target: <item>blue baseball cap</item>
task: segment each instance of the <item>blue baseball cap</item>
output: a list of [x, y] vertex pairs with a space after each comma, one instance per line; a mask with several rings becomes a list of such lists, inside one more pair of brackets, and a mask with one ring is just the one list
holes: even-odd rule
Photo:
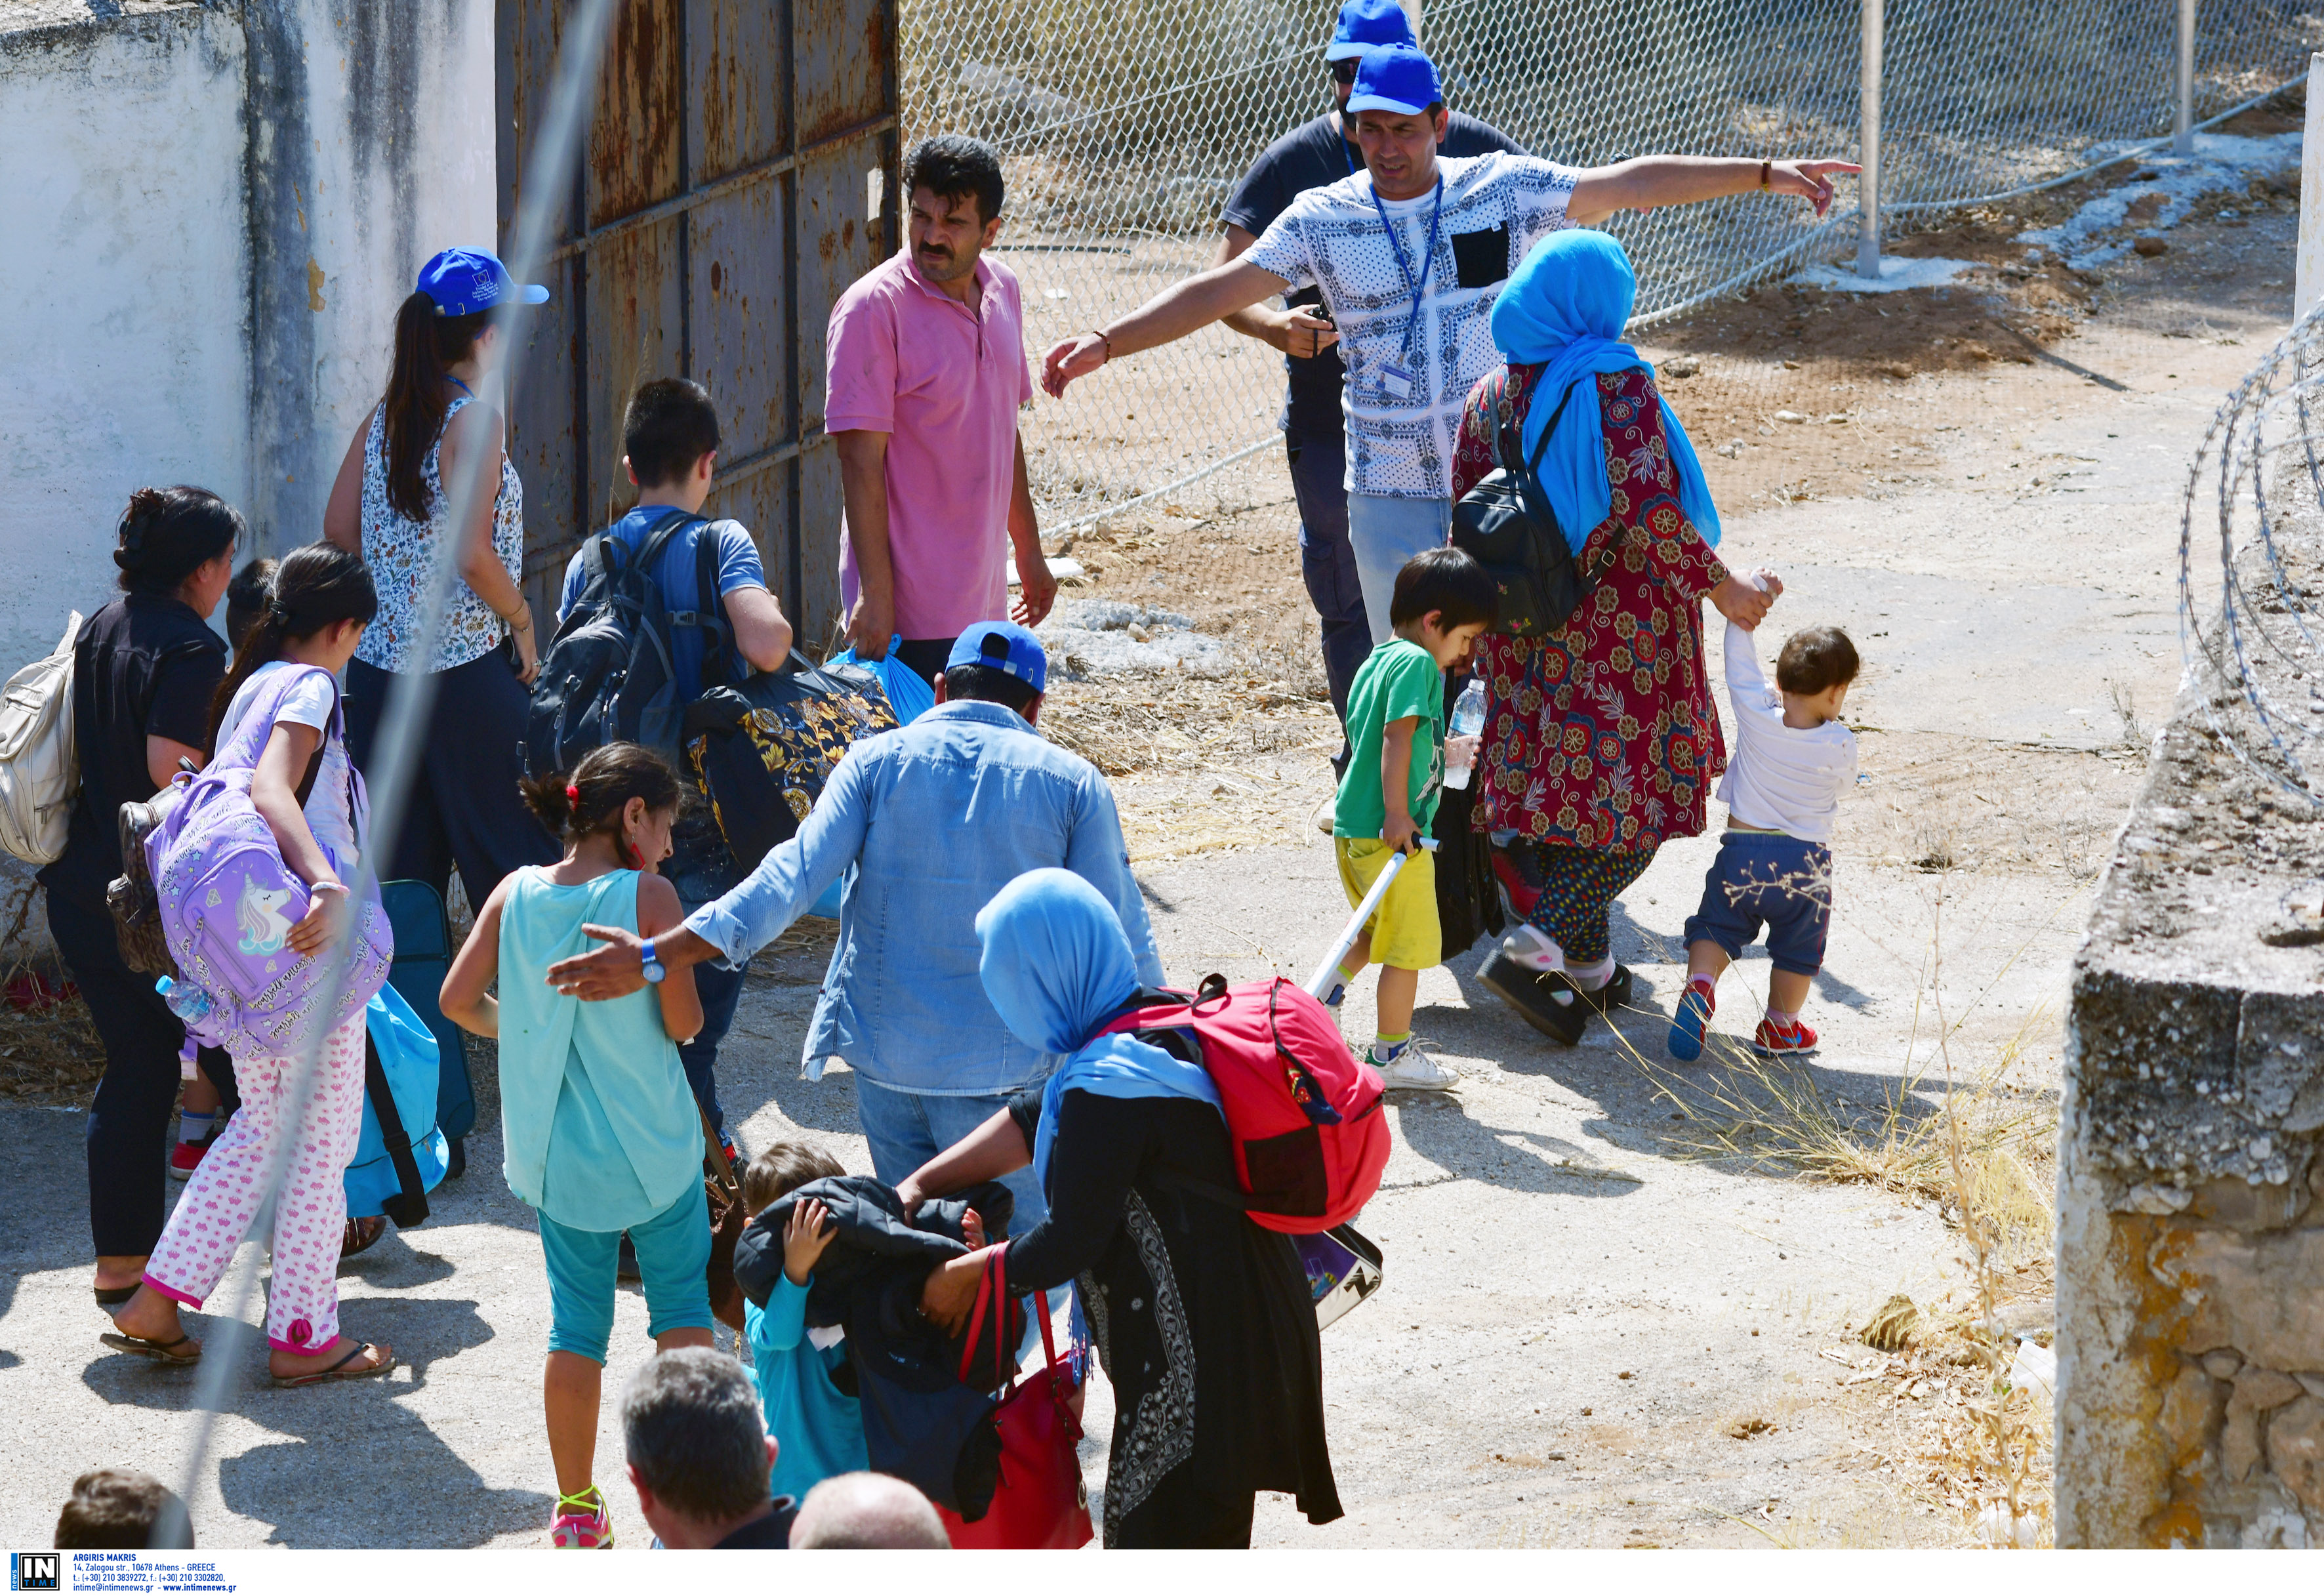
[[1011, 621], [973, 623], [956, 638], [946, 662], [946, 669], [967, 665], [986, 665], [1001, 670], [1028, 684], [1037, 694], [1046, 692], [1047, 661], [1043, 645], [1030, 630]]
[[1366, 56], [1385, 45], [1417, 45], [1407, 17], [1397, 0], [1347, 0], [1339, 12], [1333, 37], [1324, 52], [1327, 62]]
[[502, 262], [488, 251], [453, 247], [431, 258], [419, 273], [415, 291], [427, 294], [435, 303], [438, 314], [449, 317], [464, 316], [489, 310], [513, 295], [528, 305], [548, 302], [550, 291], [544, 285], [517, 285]]
[[1376, 49], [1362, 59], [1352, 92], [1345, 108], [1349, 114], [1375, 108], [1416, 115], [1444, 98], [1440, 79], [1434, 63], [1414, 44], [1398, 44]]

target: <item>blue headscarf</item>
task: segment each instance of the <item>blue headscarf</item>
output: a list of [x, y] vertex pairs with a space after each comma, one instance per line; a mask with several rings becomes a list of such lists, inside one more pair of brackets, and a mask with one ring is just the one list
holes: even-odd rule
[[[1530, 459], [1563, 394], [1575, 382], [1638, 367], [1653, 370], [1620, 336], [1637, 299], [1635, 273], [1618, 240], [1594, 229], [1571, 228], [1554, 232], [1531, 251], [1498, 297], [1490, 314], [1490, 329], [1499, 350], [1512, 365], [1548, 362], [1533, 391], [1521, 435], [1525, 457]], [[1578, 556], [1591, 533], [1610, 513], [1611, 495], [1602, 426], [1592, 390], [1568, 404], [1540, 460], [1538, 480], [1572, 551]], [[1662, 414], [1670, 460], [1678, 483], [1682, 511], [1707, 544], [1716, 547], [1721, 535], [1719, 518], [1694, 449], [1675, 413], [1665, 404]]]
[[1028, 1046], [1045, 1053], [1070, 1055], [1045, 1085], [1034, 1162], [1045, 1188], [1059, 1104], [1065, 1090], [1076, 1089], [1112, 1097], [1172, 1097], [1204, 1101], [1223, 1112], [1220, 1093], [1205, 1070], [1121, 1034], [1091, 1038], [1140, 989], [1133, 955], [1115, 911], [1090, 883], [1072, 872], [1052, 868], [1028, 872], [1010, 881], [978, 913], [974, 924], [981, 944], [980, 975], [991, 1003], [1010, 1031]]

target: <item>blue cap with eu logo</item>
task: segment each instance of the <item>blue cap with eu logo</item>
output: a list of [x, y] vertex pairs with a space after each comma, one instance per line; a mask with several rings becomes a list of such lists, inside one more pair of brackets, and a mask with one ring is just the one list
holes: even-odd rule
[[1444, 98], [1440, 79], [1434, 63], [1416, 46], [1402, 44], [1378, 49], [1362, 59], [1346, 111], [1351, 114], [1368, 109], [1383, 109], [1404, 115], [1418, 115]]
[[517, 285], [501, 260], [487, 251], [453, 247], [431, 258], [419, 273], [415, 291], [428, 295], [434, 301], [438, 316], [457, 317], [488, 311], [513, 296], [527, 305], [548, 302], [549, 289], [540, 285]]
[[1416, 45], [1416, 41], [1406, 14], [1397, 0], [1347, 0], [1339, 12], [1333, 37], [1324, 52], [1327, 62], [1363, 57], [1386, 45]]
[[946, 669], [967, 665], [982, 665], [1000, 669], [1028, 684], [1038, 694], [1046, 691], [1047, 662], [1043, 646], [1032, 631], [1016, 623], [1004, 621], [972, 624], [956, 638], [946, 662]]

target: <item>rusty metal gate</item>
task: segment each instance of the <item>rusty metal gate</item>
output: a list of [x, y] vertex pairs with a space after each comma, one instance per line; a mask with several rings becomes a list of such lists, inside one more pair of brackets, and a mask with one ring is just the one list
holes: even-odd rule
[[[822, 640], [837, 616], [841, 497], [835, 451], [823, 432], [825, 329], [830, 309], [845, 286], [891, 251], [898, 234], [897, 0], [620, 0], [562, 236], [542, 275], [553, 296], [535, 315], [512, 406], [512, 452], [526, 485], [527, 592], [544, 618], [552, 613], [563, 569], [578, 540], [618, 516], [636, 497], [622, 467], [621, 416], [628, 393], [644, 379], [684, 374], [706, 384], [718, 405], [724, 438], [707, 514], [736, 518], [757, 538], [769, 579], [806, 643]], [[498, 0], [500, 233], [512, 228], [530, 129], [549, 92], [558, 34], [572, 0]]]

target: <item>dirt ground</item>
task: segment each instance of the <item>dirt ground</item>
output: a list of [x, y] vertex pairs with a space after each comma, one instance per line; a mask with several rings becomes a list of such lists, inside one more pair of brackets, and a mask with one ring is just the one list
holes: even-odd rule
[[[1841, 814], [1832, 948], [1812, 1004], [1823, 1050], [1794, 1069], [1754, 1072], [1732, 1048], [1764, 987], [1765, 961], [1747, 956], [1721, 984], [1720, 1046], [1702, 1066], [1674, 1066], [1661, 1043], [1683, 972], [1678, 938], [1715, 840], [1674, 842], [1617, 910], [1616, 952], [1639, 973], [1635, 1008], [1567, 1051], [1523, 1027], [1471, 979], [1480, 947], [1423, 976], [1417, 1024], [1425, 1044], [1464, 1075], [1458, 1093], [1394, 1102], [1395, 1157], [1362, 1224], [1387, 1253], [1387, 1287], [1323, 1334], [1333, 1450], [1347, 1518], [1315, 1529], [1280, 1499], [1261, 1503], [1261, 1544], [1342, 1546], [1963, 1545], [2013, 1469], [2037, 1520], [2047, 1485], [2042, 1415], [2019, 1399], [2007, 1456], [1978, 1436], [1991, 1382], [1971, 1349], [1979, 1303], [1940, 1099], [1947, 1073], [1962, 1083], [1972, 1217], [1996, 1227], [1987, 1283], [1998, 1333], [2041, 1334], [2050, 1323], [2046, 1213], [2065, 978], [2094, 880], [2175, 686], [2177, 495], [2211, 410], [2287, 323], [2294, 221], [2285, 192], [2200, 207], [2160, 254], [2078, 274], [2029, 264], [2015, 234], [2070, 209], [2073, 191], [1897, 240], [1894, 251], [1990, 263], [1951, 288], [1858, 298], [1766, 285], [1643, 339], [1705, 456], [1731, 562], [1776, 567], [1790, 587], [1773, 624], [1845, 623], [1868, 662], [1850, 707], [1867, 779]], [[1164, 602], [1240, 646], [1243, 669], [1220, 680], [1105, 678], [1057, 690], [1053, 733], [1107, 765], [1171, 976], [1306, 974], [1345, 915], [1327, 845], [1312, 826], [1335, 740], [1297, 571], [1296, 528], [1279, 456], [1268, 454], [1188, 491], [1182, 503], [1077, 535], [1088, 595]], [[504, 1189], [488, 1070], [469, 1176], [438, 1189], [435, 1218], [361, 1259], [343, 1280], [350, 1330], [392, 1340], [410, 1363], [383, 1383], [277, 1393], [248, 1352], [193, 1509], [205, 1545], [539, 1545], [550, 1497], [537, 1399], [546, 1298], [530, 1215]], [[52, 1047], [15, 1026], [0, 1041], [17, 1173], [0, 1218], [0, 1440], [11, 1453], [0, 1536], [40, 1545], [74, 1472], [102, 1462], [176, 1473], [187, 1439], [190, 1378], [101, 1352], [87, 1288], [79, 1082], [22, 1065]], [[866, 1168], [847, 1073], [802, 1081], [797, 1057], [827, 946], [809, 924], [758, 961], [720, 1077], [746, 1147], [803, 1135]], [[1891, 1353], [1858, 1337], [1899, 1293], [1924, 1317], [1921, 1338]], [[609, 1392], [644, 1352], [642, 1300], [623, 1294]], [[619, 1476], [610, 1404], [599, 1451], [623, 1541], [643, 1536]], [[1092, 1393], [1086, 1471], [1102, 1490], [1111, 1401], [1102, 1381]], [[396, 1485], [392, 1508], [346, 1486], [346, 1457]], [[1351, 993], [1342, 1024], [1369, 1037], [1370, 982]]]

